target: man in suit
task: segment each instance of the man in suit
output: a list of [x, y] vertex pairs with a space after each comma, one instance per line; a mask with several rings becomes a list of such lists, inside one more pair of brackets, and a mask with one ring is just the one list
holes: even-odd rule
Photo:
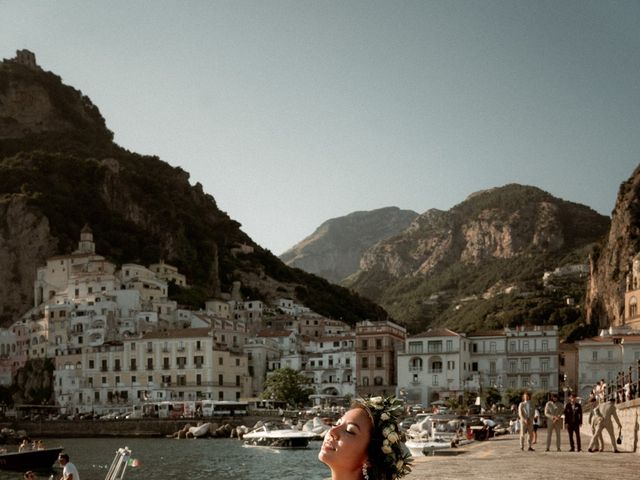
[[604, 430], [608, 431], [614, 453], [620, 453], [617, 447], [612, 419], [615, 420], [619, 428], [619, 432], [621, 432], [622, 426], [617, 414], [614, 396], [610, 396], [607, 401], [598, 405], [594, 411], [595, 420], [594, 421], [596, 428], [595, 434], [589, 446], [588, 452], [592, 452], [596, 451], [595, 445], [597, 441], [599, 441], [600, 451], [603, 451], [604, 444], [602, 434]]
[[[576, 400], [576, 396], [574, 392], [571, 392], [569, 396], [569, 402], [565, 405], [564, 412], [565, 422], [568, 431], [570, 446], [570, 451], [581, 451], [581, 445], [580, 428], [582, 424], [582, 407]], [[575, 437], [575, 443], [574, 440], [574, 435]]]
[[520, 442], [521, 450], [524, 450], [525, 440], [525, 435], [527, 436], [528, 444], [528, 451], [535, 451], [532, 447], [533, 427], [534, 409], [531, 403], [529, 393], [525, 391], [523, 394], [522, 399], [518, 407], [518, 414], [521, 426], [520, 431]]
[[547, 420], [547, 432], [546, 451], [550, 451], [551, 439], [552, 435], [555, 434], [557, 451], [561, 451], [560, 447], [561, 443], [560, 436], [562, 421], [563, 408], [560, 402], [559, 403], [557, 393], [552, 393], [551, 398], [545, 405], [544, 413]]

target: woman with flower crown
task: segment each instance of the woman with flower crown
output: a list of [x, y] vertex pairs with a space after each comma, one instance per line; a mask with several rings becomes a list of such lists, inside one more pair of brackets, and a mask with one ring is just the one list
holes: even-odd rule
[[399, 415], [403, 412], [403, 403], [394, 398], [373, 397], [366, 400], [362, 399], [354, 402], [351, 409], [345, 413], [339, 421], [326, 433], [318, 458], [331, 468], [332, 480], [397, 480], [411, 471], [411, 454], [404, 445], [398, 426]]

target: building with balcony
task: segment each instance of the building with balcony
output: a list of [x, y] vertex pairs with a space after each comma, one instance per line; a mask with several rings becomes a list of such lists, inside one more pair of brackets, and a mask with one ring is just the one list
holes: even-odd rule
[[310, 340], [307, 346], [307, 357], [303, 372], [311, 381], [316, 392], [309, 397], [315, 405], [341, 405], [346, 397], [353, 397], [356, 392], [354, 377], [356, 361], [355, 344], [355, 333], [350, 335], [340, 335], [321, 337]]
[[558, 391], [559, 387], [558, 378], [558, 349], [559, 343], [557, 326], [534, 326], [528, 327], [505, 328], [506, 342], [506, 388], [514, 389], [519, 388], [537, 390]]
[[636, 333], [617, 333], [616, 327], [612, 327], [608, 330], [602, 330], [599, 336], [577, 342], [579, 374], [578, 389], [580, 397], [587, 398], [598, 381], [602, 379], [609, 385], [614, 383], [619, 372], [628, 373], [630, 367], [636, 368], [640, 359], [640, 336]]
[[356, 323], [356, 341], [355, 345], [356, 357], [356, 395], [364, 397], [371, 395], [388, 395], [396, 392], [397, 381], [396, 358], [397, 354], [403, 351], [406, 337], [406, 329], [390, 321], [366, 321]]
[[411, 337], [406, 340], [404, 352], [398, 353], [398, 395], [410, 403], [414, 404], [418, 403], [427, 405], [434, 400], [456, 398], [462, 394], [467, 371], [470, 366], [470, 348], [471, 342], [465, 336], [444, 328], [437, 328]]

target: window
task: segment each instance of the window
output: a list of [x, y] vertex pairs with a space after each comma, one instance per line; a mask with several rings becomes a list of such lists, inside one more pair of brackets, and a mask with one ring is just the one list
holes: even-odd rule
[[598, 357], [598, 353], [597, 351], [593, 351], [592, 354], [592, 359], [593, 361], [597, 361]]
[[607, 358], [609, 361], [613, 360], [613, 351], [609, 350], [607, 352]]
[[472, 362], [471, 367], [471, 371], [476, 372], [478, 371], [478, 362]]
[[540, 366], [541, 372], [548, 372], [549, 370], [549, 363], [550, 363], [548, 358], [541, 358], [540, 361]]
[[437, 386], [439, 385], [438, 380], [438, 375], [433, 375], [432, 378], [432, 384], [433, 386]]
[[409, 347], [409, 352], [407, 353], [423, 353], [423, 344], [422, 342], [410, 341], [408, 345]]
[[478, 351], [478, 347], [477, 343], [473, 343], [472, 346], [472, 353], [477, 353]]
[[516, 373], [517, 371], [517, 360], [513, 359], [512, 359], [510, 360], [509, 361], [509, 373]]
[[442, 351], [442, 341], [428, 341], [428, 345], [427, 348], [429, 353], [441, 353]]
[[409, 370], [412, 371], [421, 371], [422, 369], [422, 359], [420, 358], [412, 358], [409, 363]]
[[377, 355], [375, 365], [376, 363], [376, 368], [383, 368], [383, 358]]
[[442, 373], [443, 364], [442, 361], [437, 360], [433, 360], [431, 364], [431, 372], [429, 373]]
[[362, 360], [362, 368], [366, 369], [367, 367], [368, 369], [368, 359], [367, 357], [363, 357]]
[[374, 379], [374, 385], [378, 386], [382, 386], [383, 384], [383, 378], [379, 376], [376, 376]]
[[452, 352], [453, 350], [453, 340], [446, 340], [446, 351], [448, 352]]
[[447, 361], [447, 369], [450, 370], [455, 370], [455, 361]]
[[489, 366], [489, 372], [491, 375], [495, 375], [496, 373], [496, 361], [490, 361]]
[[376, 348], [377, 350], [381, 350], [382, 348], [382, 343], [383, 345], [382, 339], [376, 339]]
[[489, 345], [490, 349], [490, 353], [491, 353], [495, 354], [497, 351], [497, 345], [495, 341], [491, 341]]
[[549, 386], [549, 377], [545, 375], [544, 375], [540, 377], [541, 384], [541, 388], [544, 390], [548, 390]]
[[362, 385], [364, 386], [368, 386], [369, 384], [369, 378], [367, 377], [363, 377], [362, 381]]
[[529, 352], [529, 342], [528, 340], [524, 340], [522, 343], [522, 351], [525, 352]]
[[219, 357], [219, 365], [223, 365], [223, 357]]
[[89, 360], [89, 369], [93, 369], [95, 368], [94, 364], [94, 360]]
[[218, 382], [219, 386], [222, 386], [223, 384], [223, 374], [219, 374], [218, 377]]
[[368, 340], [366, 339], [362, 339], [361, 342], [361, 349], [363, 350], [367, 350], [368, 348]]
[[525, 358], [521, 359], [521, 368], [523, 372], [529, 372], [530, 370], [530, 359], [523, 359]]
[[548, 352], [549, 348], [548, 347], [548, 341], [546, 340], [542, 340], [542, 344], [541, 347], [543, 352]]
[[629, 306], [629, 316], [632, 317], [636, 317], [638, 313], [637, 306], [637, 300], [635, 296], [630, 297]]

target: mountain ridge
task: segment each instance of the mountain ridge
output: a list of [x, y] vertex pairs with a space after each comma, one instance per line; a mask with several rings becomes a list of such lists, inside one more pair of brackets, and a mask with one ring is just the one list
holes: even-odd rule
[[356, 211], [340, 217], [336, 217], [325, 221], [311, 234], [278, 257], [288, 265], [297, 267], [310, 272], [337, 283], [353, 273], [358, 267], [361, 255], [364, 251], [378, 242], [395, 234], [407, 227], [418, 214], [410, 210], [405, 210], [392, 206], [366, 211]]
[[[234, 281], [242, 280], [242, 296], [263, 300], [287, 297], [300, 301], [319, 313], [351, 323], [364, 319], [387, 319], [387, 312], [368, 300], [305, 272], [287, 267], [270, 252], [258, 245], [241, 229], [241, 225], [219, 209], [213, 196], [204, 192], [200, 184], [190, 185], [188, 173], [155, 157], [130, 152], [113, 143], [113, 137], [97, 107], [77, 89], [63, 84], [61, 78], [40, 68], [19, 50], [17, 58], [0, 63], [0, 285], [0, 322], [5, 325], [15, 320], [33, 305], [33, 278], [37, 268], [50, 256], [72, 252], [83, 225], [88, 224], [93, 228], [97, 251], [118, 265], [129, 262], [147, 265], [162, 259], [178, 267], [193, 287], [176, 293], [181, 305], [197, 308], [204, 306], [204, 300], [230, 290]], [[238, 253], [240, 244], [249, 246], [244, 253]]]

